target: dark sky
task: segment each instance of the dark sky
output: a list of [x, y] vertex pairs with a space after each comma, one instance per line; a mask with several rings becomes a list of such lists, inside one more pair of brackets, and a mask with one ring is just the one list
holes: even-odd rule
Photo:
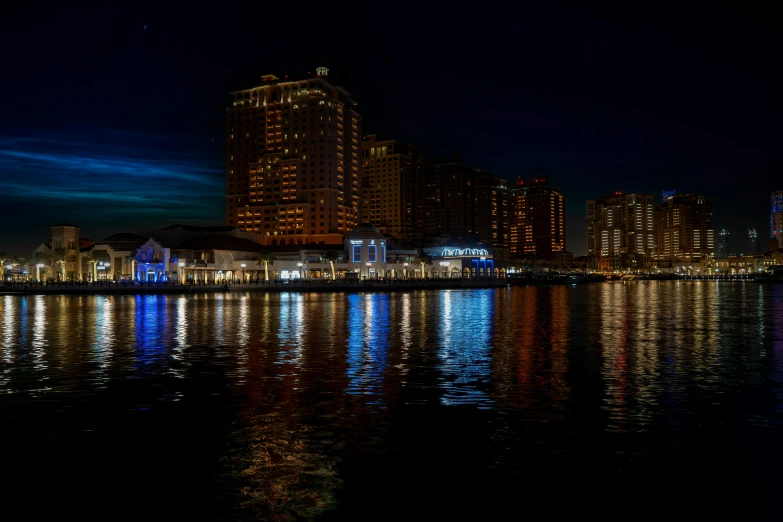
[[768, 192], [781, 188], [781, 17], [770, 8], [670, 7], [628, 2], [624, 8], [558, 5], [527, 7], [477, 2], [426, 7], [425, 3], [338, 3], [286, 2], [281, 8], [269, 8], [270, 2], [190, 4], [123, 2], [74, 8], [38, 3], [4, 8], [0, 23], [0, 177], [2, 184], [0, 250], [23, 255], [49, 236], [49, 225], [65, 220], [78, 223], [84, 236], [99, 239], [111, 233], [161, 227], [174, 223], [223, 223], [224, 114], [230, 91], [255, 86], [263, 74], [301, 76], [324, 64], [330, 68], [329, 78], [352, 92], [363, 116], [365, 132], [378, 132], [413, 142], [435, 158], [458, 150], [469, 165], [512, 179], [546, 173], [567, 198], [568, 248], [576, 255], [585, 254], [584, 200], [617, 190], [659, 193], [663, 189], [704, 193], [713, 201], [716, 227], [731, 230], [733, 251], [745, 251], [747, 227], [755, 227], [763, 240], [768, 234]]

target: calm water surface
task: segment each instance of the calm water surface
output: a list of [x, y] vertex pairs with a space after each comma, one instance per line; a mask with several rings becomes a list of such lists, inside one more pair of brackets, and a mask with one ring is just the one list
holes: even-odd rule
[[783, 433], [783, 284], [640, 282], [573, 286], [398, 293], [222, 294], [182, 296], [54, 296], [0, 297], [0, 436], [3, 510], [25, 520], [40, 515], [110, 520], [131, 516], [152, 520], [249, 520], [522, 519], [594, 514], [605, 519], [720, 515], [743, 519], [779, 519]]

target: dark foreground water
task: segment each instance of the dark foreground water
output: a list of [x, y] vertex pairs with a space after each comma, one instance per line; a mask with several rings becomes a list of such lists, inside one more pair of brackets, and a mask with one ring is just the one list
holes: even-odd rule
[[58, 296], [0, 297], [0, 498], [5, 520], [30, 520], [42, 516], [97, 520], [341, 520], [554, 519], [566, 514], [589, 520], [722, 516], [737, 519], [780, 519], [783, 465], [783, 286], [742, 283], [639, 282], [484, 290], [356, 294], [242, 294], [175, 296]]

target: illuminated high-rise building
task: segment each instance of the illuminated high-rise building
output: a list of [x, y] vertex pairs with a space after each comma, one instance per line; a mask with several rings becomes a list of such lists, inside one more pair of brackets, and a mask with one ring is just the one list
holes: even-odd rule
[[343, 234], [351, 230], [359, 221], [361, 180], [360, 176], [361, 118], [348, 91], [327, 81], [327, 69], [319, 66], [316, 77], [300, 80], [281, 79], [272, 75], [263, 76], [261, 85], [232, 93], [235, 101], [227, 111], [226, 190], [226, 224], [264, 236], [264, 242], [271, 244], [341, 243]]
[[449, 234], [459, 237], [475, 239], [474, 169], [463, 163], [459, 154], [454, 154], [451, 158], [432, 161], [428, 166], [428, 173], [426, 181], [426, 191], [424, 231], [428, 233]]
[[510, 249], [512, 255], [527, 255], [546, 258], [555, 253], [566, 252], [565, 208], [563, 195], [559, 188], [549, 185], [546, 177], [542, 177], [529, 182], [517, 179], [516, 186], [510, 190], [511, 205], [510, 232]]
[[713, 214], [711, 205], [706, 197], [699, 195], [678, 195], [661, 204], [655, 209], [656, 235], [656, 260], [661, 261], [696, 263], [714, 255], [713, 232]]
[[719, 232], [719, 239], [716, 257], [721, 258], [727, 258], [729, 255], [729, 238], [730, 234], [725, 227]]
[[783, 248], [783, 191], [779, 191], [771, 192], [770, 201], [770, 239], [775, 239], [777, 242], [777, 248]]
[[510, 238], [510, 221], [511, 215], [510, 193], [507, 187], [507, 180], [485, 172], [477, 171], [474, 175], [474, 229], [479, 241], [486, 245], [501, 246], [509, 246]]
[[759, 247], [757, 233], [754, 227], [749, 229], [748, 228], [749, 250], [749, 255], [755, 255], [759, 253]]
[[374, 224], [380, 232], [390, 234], [397, 238], [404, 238], [423, 229], [425, 191], [426, 191], [426, 165], [422, 158], [422, 153], [414, 146], [390, 139], [384, 139], [374, 134], [365, 136], [362, 145], [361, 222]]
[[640, 193], [624, 194], [617, 192], [611, 195], [587, 201], [587, 230], [588, 254], [592, 259], [594, 266], [603, 270], [645, 269], [654, 252], [654, 225], [653, 216], [654, 208], [653, 195]]

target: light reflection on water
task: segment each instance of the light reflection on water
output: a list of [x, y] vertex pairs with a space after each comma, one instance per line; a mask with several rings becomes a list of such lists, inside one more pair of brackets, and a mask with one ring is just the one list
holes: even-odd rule
[[[621, 489], [626, 481], [617, 469], [677, 481], [671, 473], [704, 474], [705, 483], [720, 479], [734, 487], [763, 491], [764, 458], [779, 465], [775, 446], [783, 414], [783, 286], [670, 282], [397, 293], [243, 293], [178, 296], [5, 296], [0, 299], [0, 420], [5, 428], [1, 442], [52, 458], [90, 433], [108, 432], [101, 449], [127, 448], [136, 419], [114, 433], [108, 418], [145, 415], [153, 431], [182, 429], [184, 467], [180, 471], [149, 460], [146, 470], [186, 483], [195, 470], [212, 465], [215, 482], [205, 497], [223, 499], [210, 508], [240, 519], [246, 509], [281, 519], [320, 516], [334, 510], [347, 520], [369, 499], [404, 493], [384, 477], [400, 471], [394, 462], [405, 462], [409, 480], [500, 489], [516, 485], [532, 504], [578, 491], [554, 487], [554, 473], [575, 474], [591, 466], [608, 484]], [[728, 471], [709, 468], [716, 455], [736, 468], [756, 473], [760, 481], [737, 482]], [[39, 431], [32, 428], [35, 418], [47, 424]], [[465, 466], [452, 469], [446, 463], [456, 459]], [[645, 502], [643, 487], [632, 493]], [[668, 454], [678, 456], [662, 468]]]
[[441, 371], [440, 385], [444, 391], [440, 401], [444, 405], [475, 405], [481, 408], [491, 408], [492, 400], [487, 393], [490, 383], [490, 370], [492, 342], [492, 330], [494, 318], [494, 292], [486, 290], [468, 292], [446, 291], [440, 293], [440, 308], [438, 316], [440, 320], [440, 338], [438, 355], [441, 361], [437, 368]]

